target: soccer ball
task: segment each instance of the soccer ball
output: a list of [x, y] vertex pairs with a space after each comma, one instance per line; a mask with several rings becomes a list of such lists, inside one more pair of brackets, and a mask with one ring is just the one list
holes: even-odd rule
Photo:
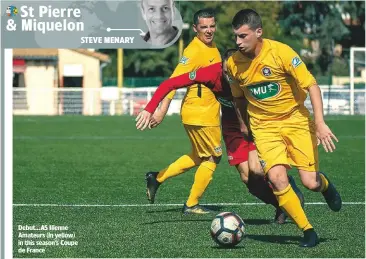
[[215, 242], [219, 245], [223, 247], [233, 247], [241, 242], [244, 237], [245, 231], [245, 227], [244, 222], [241, 217], [236, 214], [232, 212], [223, 212], [217, 215], [216, 215], [211, 224], [211, 228], [210, 230], [211, 236]]

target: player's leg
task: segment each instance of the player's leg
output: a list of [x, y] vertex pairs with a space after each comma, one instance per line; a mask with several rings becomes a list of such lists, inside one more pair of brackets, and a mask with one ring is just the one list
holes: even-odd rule
[[275, 222], [282, 224], [285, 222], [286, 217], [284, 212], [279, 208], [277, 200], [269, 184], [264, 177], [264, 173], [258, 159], [258, 155], [254, 143], [246, 140], [241, 132], [239, 128], [227, 127], [223, 123], [223, 138], [225, 143], [228, 159], [230, 166], [235, 166], [239, 174], [242, 181], [246, 186], [251, 194], [267, 204], [273, 205], [276, 209], [275, 216]]
[[261, 176], [253, 171], [249, 171], [249, 165], [248, 160], [237, 165], [236, 166], [238, 172], [242, 181], [248, 189], [249, 193], [256, 197], [260, 200], [267, 204], [271, 204], [276, 208], [274, 221], [280, 224], [285, 223], [286, 217], [285, 213], [279, 208], [278, 202], [273, 192], [265, 178], [263, 174], [261, 178]]
[[190, 136], [190, 132], [188, 129], [189, 126], [185, 125], [186, 131], [191, 141], [192, 147], [192, 153], [184, 155], [179, 158], [167, 167], [162, 170], [158, 172], [147, 172], [146, 177], [147, 186], [146, 191], [147, 197], [150, 203], [154, 203], [155, 199], [156, 193], [160, 185], [169, 178], [174, 177], [183, 173], [196, 166], [200, 165], [202, 160], [198, 155], [196, 151], [197, 147], [195, 142], [192, 142], [192, 138]]
[[274, 193], [278, 199], [279, 205], [287, 214], [297, 225], [304, 233], [304, 239], [301, 241], [300, 246], [305, 247], [313, 247], [317, 245], [319, 241], [317, 235], [309, 221], [306, 216], [301, 204], [300, 200], [289, 183], [287, 175], [287, 169], [285, 165], [278, 164], [270, 168], [268, 172], [268, 176], [274, 189]]
[[340, 195], [333, 184], [325, 174], [321, 172], [311, 171], [299, 169], [299, 173], [303, 184], [306, 188], [315, 192], [321, 192], [330, 209], [336, 212], [340, 211], [342, 204], [342, 200]]
[[235, 166], [238, 172], [242, 182], [247, 186], [249, 179], [249, 164], [247, 160], [236, 165]]
[[195, 127], [191, 126], [190, 130], [192, 142], [194, 142], [196, 149], [196, 153], [201, 157], [202, 161], [197, 170], [195, 174], [194, 182], [191, 189], [190, 194], [183, 208], [183, 213], [187, 214], [191, 213], [196, 214], [203, 214], [210, 213], [210, 211], [204, 207], [199, 204], [199, 200], [204, 193], [212, 179], [213, 174], [215, 170], [221, 159], [222, 152], [221, 145], [221, 127]]
[[304, 233], [304, 239], [301, 241], [300, 246], [305, 247], [312, 247], [317, 245], [318, 241], [317, 235], [307, 218], [304, 211], [299, 198], [296, 194], [289, 182], [289, 179], [287, 173], [287, 168], [289, 168], [287, 153], [287, 148], [279, 129], [283, 126], [279, 123], [272, 122], [265, 125], [262, 124], [260, 128], [252, 127], [260, 161], [264, 171], [271, 183], [275, 195], [276, 195], [279, 205]]
[[183, 173], [192, 168], [200, 164], [201, 159], [192, 152], [191, 154], [181, 156], [181, 157], [171, 164], [166, 168], [158, 172], [148, 172], [145, 178], [147, 183], [147, 187], [146, 192], [148, 200], [153, 204], [155, 200], [156, 193], [159, 187], [165, 180]]
[[206, 214], [211, 212], [210, 210], [199, 204], [199, 200], [204, 193], [212, 179], [213, 174], [215, 170], [221, 159], [221, 157], [214, 157], [210, 156], [212, 157], [202, 159], [202, 162], [197, 169], [196, 174], [195, 172], [194, 182], [191, 188], [190, 194], [183, 208], [183, 214]]
[[[257, 151], [254, 144], [250, 145], [254, 147], [250, 147], [249, 157], [248, 162], [249, 160], [249, 174], [252, 175], [252, 174], [256, 176], [256, 177], [260, 179], [260, 181], [266, 180], [265, 175], [259, 160]], [[298, 188], [294, 179], [292, 176], [288, 176], [289, 182], [292, 187], [299, 198], [303, 208], [304, 206], [304, 196], [299, 188]], [[267, 196], [269, 200], [272, 200], [273, 192], [272, 188], [269, 188], [269, 190], [272, 192], [270, 193], [267, 191], [264, 191], [265, 193], [268, 192]], [[271, 202], [266, 202], [269, 204], [274, 204]], [[270, 187], [271, 186], [267, 183], [268, 186]], [[268, 188], [267, 187], [266, 190], [268, 190]]]
[[[275, 216], [275, 222], [282, 224], [285, 222], [286, 216], [285, 214], [279, 206], [277, 199], [264, 176], [264, 172], [260, 163], [256, 147], [253, 142], [249, 142], [245, 140], [240, 132], [229, 128], [223, 128], [223, 137], [226, 147], [228, 157], [228, 161], [231, 166], [236, 166], [242, 180], [247, 187], [249, 192], [264, 202], [264, 203], [273, 205], [276, 209]], [[290, 183], [303, 204], [303, 195], [297, 187], [292, 177], [290, 177]]]
[[284, 211], [280, 208], [277, 200], [270, 185], [266, 179], [264, 172], [260, 164], [257, 151], [253, 142], [249, 142], [248, 149], [249, 150], [248, 155], [249, 174], [247, 186], [249, 192], [256, 197], [262, 201], [267, 204], [271, 204], [276, 209], [275, 212], [274, 222], [280, 224], [284, 224], [286, 220], [286, 215]]
[[310, 190], [317, 192], [321, 192], [331, 210], [336, 211], [340, 211], [342, 204], [342, 200], [334, 185], [330, 182], [328, 177], [323, 173], [319, 173], [318, 163], [318, 148], [314, 124], [310, 119], [299, 115], [291, 119], [296, 121], [286, 128], [286, 141], [288, 144], [289, 157], [293, 160], [293, 163], [298, 169], [301, 180], [304, 186]]
[[[249, 166], [249, 179], [248, 190], [255, 196], [267, 204], [271, 204], [276, 208], [275, 215], [275, 222], [281, 224], [285, 223], [287, 216], [285, 212], [280, 208], [276, 197], [273, 192], [273, 190], [268, 182], [261, 165], [258, 157], [258, 153], [255, 145], [253, 142], [249, 142], [249, 152], [248, 156]], [[304, 207], [304, 196], [300, 190], [297, 186], [293, 177], [292, 176], [288, 176], [289, 183], [300, 200], [302, 207]]]
[[[264, 203], [273, 205], [276, 208], [278, 208], [278, 202], [274, 194], [272, 189], [268, 183], [265, 178], [264, 172], [260, 164], [258, 156], [256, 149], [253, 149], [248, 152], [248, 157], [249, 175], [247, 185], [249, 192], [264, 202]], [[249, 144], [255, 147], [252, 143]]]
[[276, 198], [273, 193], [273, 192], [268, 183], [265, 179], [263, 171], [255, 171], [256, 169], [249, 170], [249, 164], [248, 160], [240, 163], [235, 166], [239, 174], [242, 181], [246, 186], [251, 194], [267, 204], [271, 204], [276, 208], [278, 208], [278, 202]]

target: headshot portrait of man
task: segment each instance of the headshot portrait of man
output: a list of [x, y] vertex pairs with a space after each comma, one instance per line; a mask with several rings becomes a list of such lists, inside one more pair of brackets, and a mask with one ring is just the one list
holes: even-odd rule
[[173, 0], [141, 0], [141, 8], [142, 16], [146, 23], [148, 28], [148, 31], [143, 37], [144, 40], [154, 46], [161, 46], [166, 45], [170, 43], [175, 40], [179, 32], [177, 27], [173, 26], [173, 22], [175, 13], [175, 8]]

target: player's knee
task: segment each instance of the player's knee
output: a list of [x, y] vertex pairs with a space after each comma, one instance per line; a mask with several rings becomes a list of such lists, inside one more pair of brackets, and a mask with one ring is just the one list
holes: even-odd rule
[[272, 185], [275, 190], [280, 191], [284, 189], [288, 186], [289, 182], [288, 183], [287, 171], [285, 167], [280, 165], [279, 165], [272, 168], [268, 171], [268, 178]]
[[260, 164], [261, 163], [249, 163], [249, 173], [257, 176], [264, 176], [264, 172]]
[[308, 178], [304, 178], [306, 179], [301, 179], [302, 183], [307, 189], [315, 191], [319, 188], [319, 183], [314, 179]]
[[249, 168], [250, 174], [261, 176], [264, 176], [264, 172], [260, 163], [257, 152], [256, 150], [252, 150], [254, 151], [250, 151], [248, 157]]
[[247, 184], [249, 180], [249, 169], [248, 164], [249, 163], [245, 162], [243, 163], [242, 163], [238, 165], [236, 165], [237, 170], [239, 173], [241, 179], [244, 184]]
[[315, 191], [319, 188], [320, 182], [318, 180], [316, 172], [312, 172], [301, 170], [299, 170], [300, 176], [302, 183], [307, 189]]
[[268, 176], [269, 181], [274, 185], [276, 185], [280, 182], [281, 178], [279, 173], [269, 173]]

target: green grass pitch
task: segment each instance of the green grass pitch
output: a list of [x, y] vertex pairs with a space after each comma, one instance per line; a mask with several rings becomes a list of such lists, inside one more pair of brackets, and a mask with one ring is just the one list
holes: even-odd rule
[[[14, 257], [69, 257], [73, 258], [180, 257], [230, 258], [287, 257], [365, 257], [365, 116], [334, 116], [325, 118], [339, 140], [336, 151], [328, 154], [320, 150], [320, 167], [334, 182], [346, 203], [338, 214], [330, 211], [326, 205], [315, 203], [324, 201], [320, 194], [310, 192], [302, 187], [307, 203], [305, 209], [310, 220], [320, 236], [321, 242], [314, 250], [297, 247], [302, 234], [292, 222], [279, 226], [271, 223], [275, 210], [269, 205], [265, 206], [248, 194], [235, 169], [229, 166], [225, 154], [208, 189], [201, 200], [201, 204], [213, 204], [218, 213], [224, 211], [236, 211], [246, 222], [246, 238], [234, 249], [219, 249], [211, 239], [209, 229], [213, 215], [195, 216], [181, 216], [181, 209], [188, 196], [194, 175], [194, 170], [169, 180], [160, 187], [154, 207], [146, 201], [144, 176], [147, 171], [162, 169], [181, 155], [190, 151], [190, 144], [178, 116], [167, 117], [159, 128], [149, 131], [136, 131], [134, 117], [98, 117], [62, 116], [58, 117], [14, 117], [13, 128], [13, 249]], [[18, 231], [18, 225], [47, 225], [68, 226], [69, 231]], [[18, 233], [48, 233], [58, 234], [64, 232], [76, 234], [74, 238], [20, 238]], [[25, 245], [25, 241], [47, 240], [60, 242], [61, 239], [78, 242], [78, 246], [46, 245]], [[45, 248], [44, 254], [18, 253], [19, 248]], [[296, 171], [291, 169], [290, 174], [294, 176], [300, 186]]]

